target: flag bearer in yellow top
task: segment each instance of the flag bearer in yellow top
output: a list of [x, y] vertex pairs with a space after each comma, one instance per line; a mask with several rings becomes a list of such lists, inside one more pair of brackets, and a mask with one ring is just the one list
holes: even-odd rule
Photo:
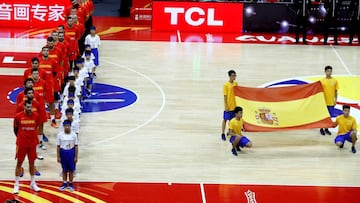
[[231, 151], [234, 156], [238, 156], [237, 151], [241, 151], [240, 147], [242, 148], [246, 147], [248, 148], [252, 147], [252, 143], [247, 137], [242, 134], [242, 131], [244, 131], [244, 126], [243, 128], [244, 122], [242, 116], [243, 115], [243, 111], [242, 107], [235, 107], [234, 111], [235, 115], [235, 117], [229, 121], [229, 134], [230, 138], [229, 140], [231, 144], [232, 142], [232, 149]]
[[[325, 69], [325, 77], [320, 80], [321, 83], [323, 88], [325, 99], [328, 110], [331, 117], [333, 117], [335, 116], [334, 111], [335, 113], [335, 109], [334, 107], [336, 104], [338, 93], [339, 85], [337, 79], [336, 80], [333, 76], [332, 78], [332, 70], [333, 70], [332, 66], [326, 66]], [[321, 128], [320, 131], [321, 135], [325, 135], [326, 134], [331, 135], [331, 132], [326, 128]]]
[[336, 145], [340, 148], [343, 148], [345, 140], [352, 143], [352, 145], [351, 149], [352, 153], [356, 153], [355, 144], [357, 140], [357, 123], [355, 118], [351, 116], [350, 115], [350, 106], [348, 105], [343, 105], [343, 114], [338, 116], [337, 117], [335, 122], [334, 123], [334, 127], [338, 126], [338, 132], [336, 137], [334, 141]]
[[236, 80], [236, 72], [233, 70], [229, 70], [228, 73], [229, 79], [228, 81], [224, 83], [223, 87], [224, 103], [224, 108], [222, 126], [222, 132], [221, 136], [222, 140], [226, 141], [225, 130], [227, 121], [228, 121], [235, 117], [234, 108], [235, 110], [236, 105], [234, 93], [233, 88], [236, 86], [238, 86], [238, 83], [234, 80]]

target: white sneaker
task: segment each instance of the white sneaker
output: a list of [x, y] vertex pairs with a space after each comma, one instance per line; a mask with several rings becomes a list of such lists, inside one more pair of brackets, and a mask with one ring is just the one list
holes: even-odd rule
[[18, 184], [14, 184], [13, 194], [14, 192], [14, 194], [18, 194], [19, 192], [19, 185]]
[[36, 192], [40, 192], [41, 190], [37, 185], [36, 183], [31, 183], [30, 186], [30, 188]]
[[38, 155], [37, 158], [39, 160], [43, 160], [45, 158], [41, 155]]
[[46, 150], [48, 148], [44, 145], [42, 143], [39, 147], [43, 150]]

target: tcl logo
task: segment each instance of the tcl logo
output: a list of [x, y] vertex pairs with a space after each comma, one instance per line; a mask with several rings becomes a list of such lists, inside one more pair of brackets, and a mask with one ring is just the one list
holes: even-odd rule
[[[209, 8], [205, 10], [199, 7], [193, 7], [186, 10], [184, 9], [186, 8], [181, 8], [165, 7], [164, 10], [165, 13], [169, 13], [170, 15], [170, 24], [173, 25], [178, 25], [178, 18], [180, 17], [184, 17], [186, 23], [193, 26], [199, 26], [205, 23], [206, 20], [206, 25], [211, 26], [223, 26], [223, 20], [216, 20], [215, 17], [215, 9], [213, 8]], [[197, 15], [200, 16], [196, 19], [194, 19], [193, 15]]]
[[242, 23], [243, 3], [218, 3], [190, 2], [182, 2], [168, 1], [164, 2], [158, 1], [153, 1], [153, 10], [152, 29], [155, 30], [167, 31], [174, 30], [182, 31], [215, 32], [229, 32], [242, 33]]

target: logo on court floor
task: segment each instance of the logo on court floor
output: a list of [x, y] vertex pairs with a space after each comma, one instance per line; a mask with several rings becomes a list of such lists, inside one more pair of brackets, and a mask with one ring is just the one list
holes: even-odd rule
[[255, 196], [255, 192], [252, 191], [248, 189], [245, 193], [244, 191], [245, 197], [246, 195], [247, 201], [249, 203], [257, 203]]
[[[83, 101], [82, 106], [82, 113], [96, 112], [112, 110], [116, 109], [123, 108], [132, 104], [137, 101], [137, 95], [130, 90], [120, 87], [108, 84], [94, 83], [92, 89], [91, 96]], [[24, 89], [22, 88], [16, 88], [8, 94], [8, 98], [11, 103], [15, 104], [17, 95]]]
[[116, 86], [107, 84], [95, 83], [92, 88], [91, 97], [85, 99], [83, 103], [83, 107], [82, 111], [86, 113], [89, 112], [95, 112], [112, 110], [116, 109], [123, 108], [132, 104], [137, 101], [137, 95], [133, 92], [131, 90]]

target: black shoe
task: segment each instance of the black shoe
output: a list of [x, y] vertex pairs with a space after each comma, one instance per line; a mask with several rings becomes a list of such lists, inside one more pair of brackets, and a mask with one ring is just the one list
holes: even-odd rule
[[325, 134], [325, 132], [323, 128], [320, 129], [320, 134], [324, 136]]
[[74, 191], [74, 187], [72, 183], [68, 183], [68, 187], [67, 187], [71, 192]]
[[59, 189], [60, 191], [64, 191], [67, 187], [68, 186], [67, 183], [64, 182]]
[[342, 143], [339, 147], [340, 149], [344, 147], [344, 143]]
[[236, 146], [236, 151], [241, 151], [240, 147], [238, 146]]
[[235, 148], [231, 148], [233, 149], [231, 150], [233, 155], [236, 156], [238, 155], [236, 149]]
[[221, 134], [221, 139], [224, 141], [226, 141], [226, 137], [224, 133]]
[[356, 153], [356, 150], [354, 146], [351, 148], [352, 153]]
[[325, 132], [327, 135], [331, 135], [331, 132], [326, 128], [325, 127]]

